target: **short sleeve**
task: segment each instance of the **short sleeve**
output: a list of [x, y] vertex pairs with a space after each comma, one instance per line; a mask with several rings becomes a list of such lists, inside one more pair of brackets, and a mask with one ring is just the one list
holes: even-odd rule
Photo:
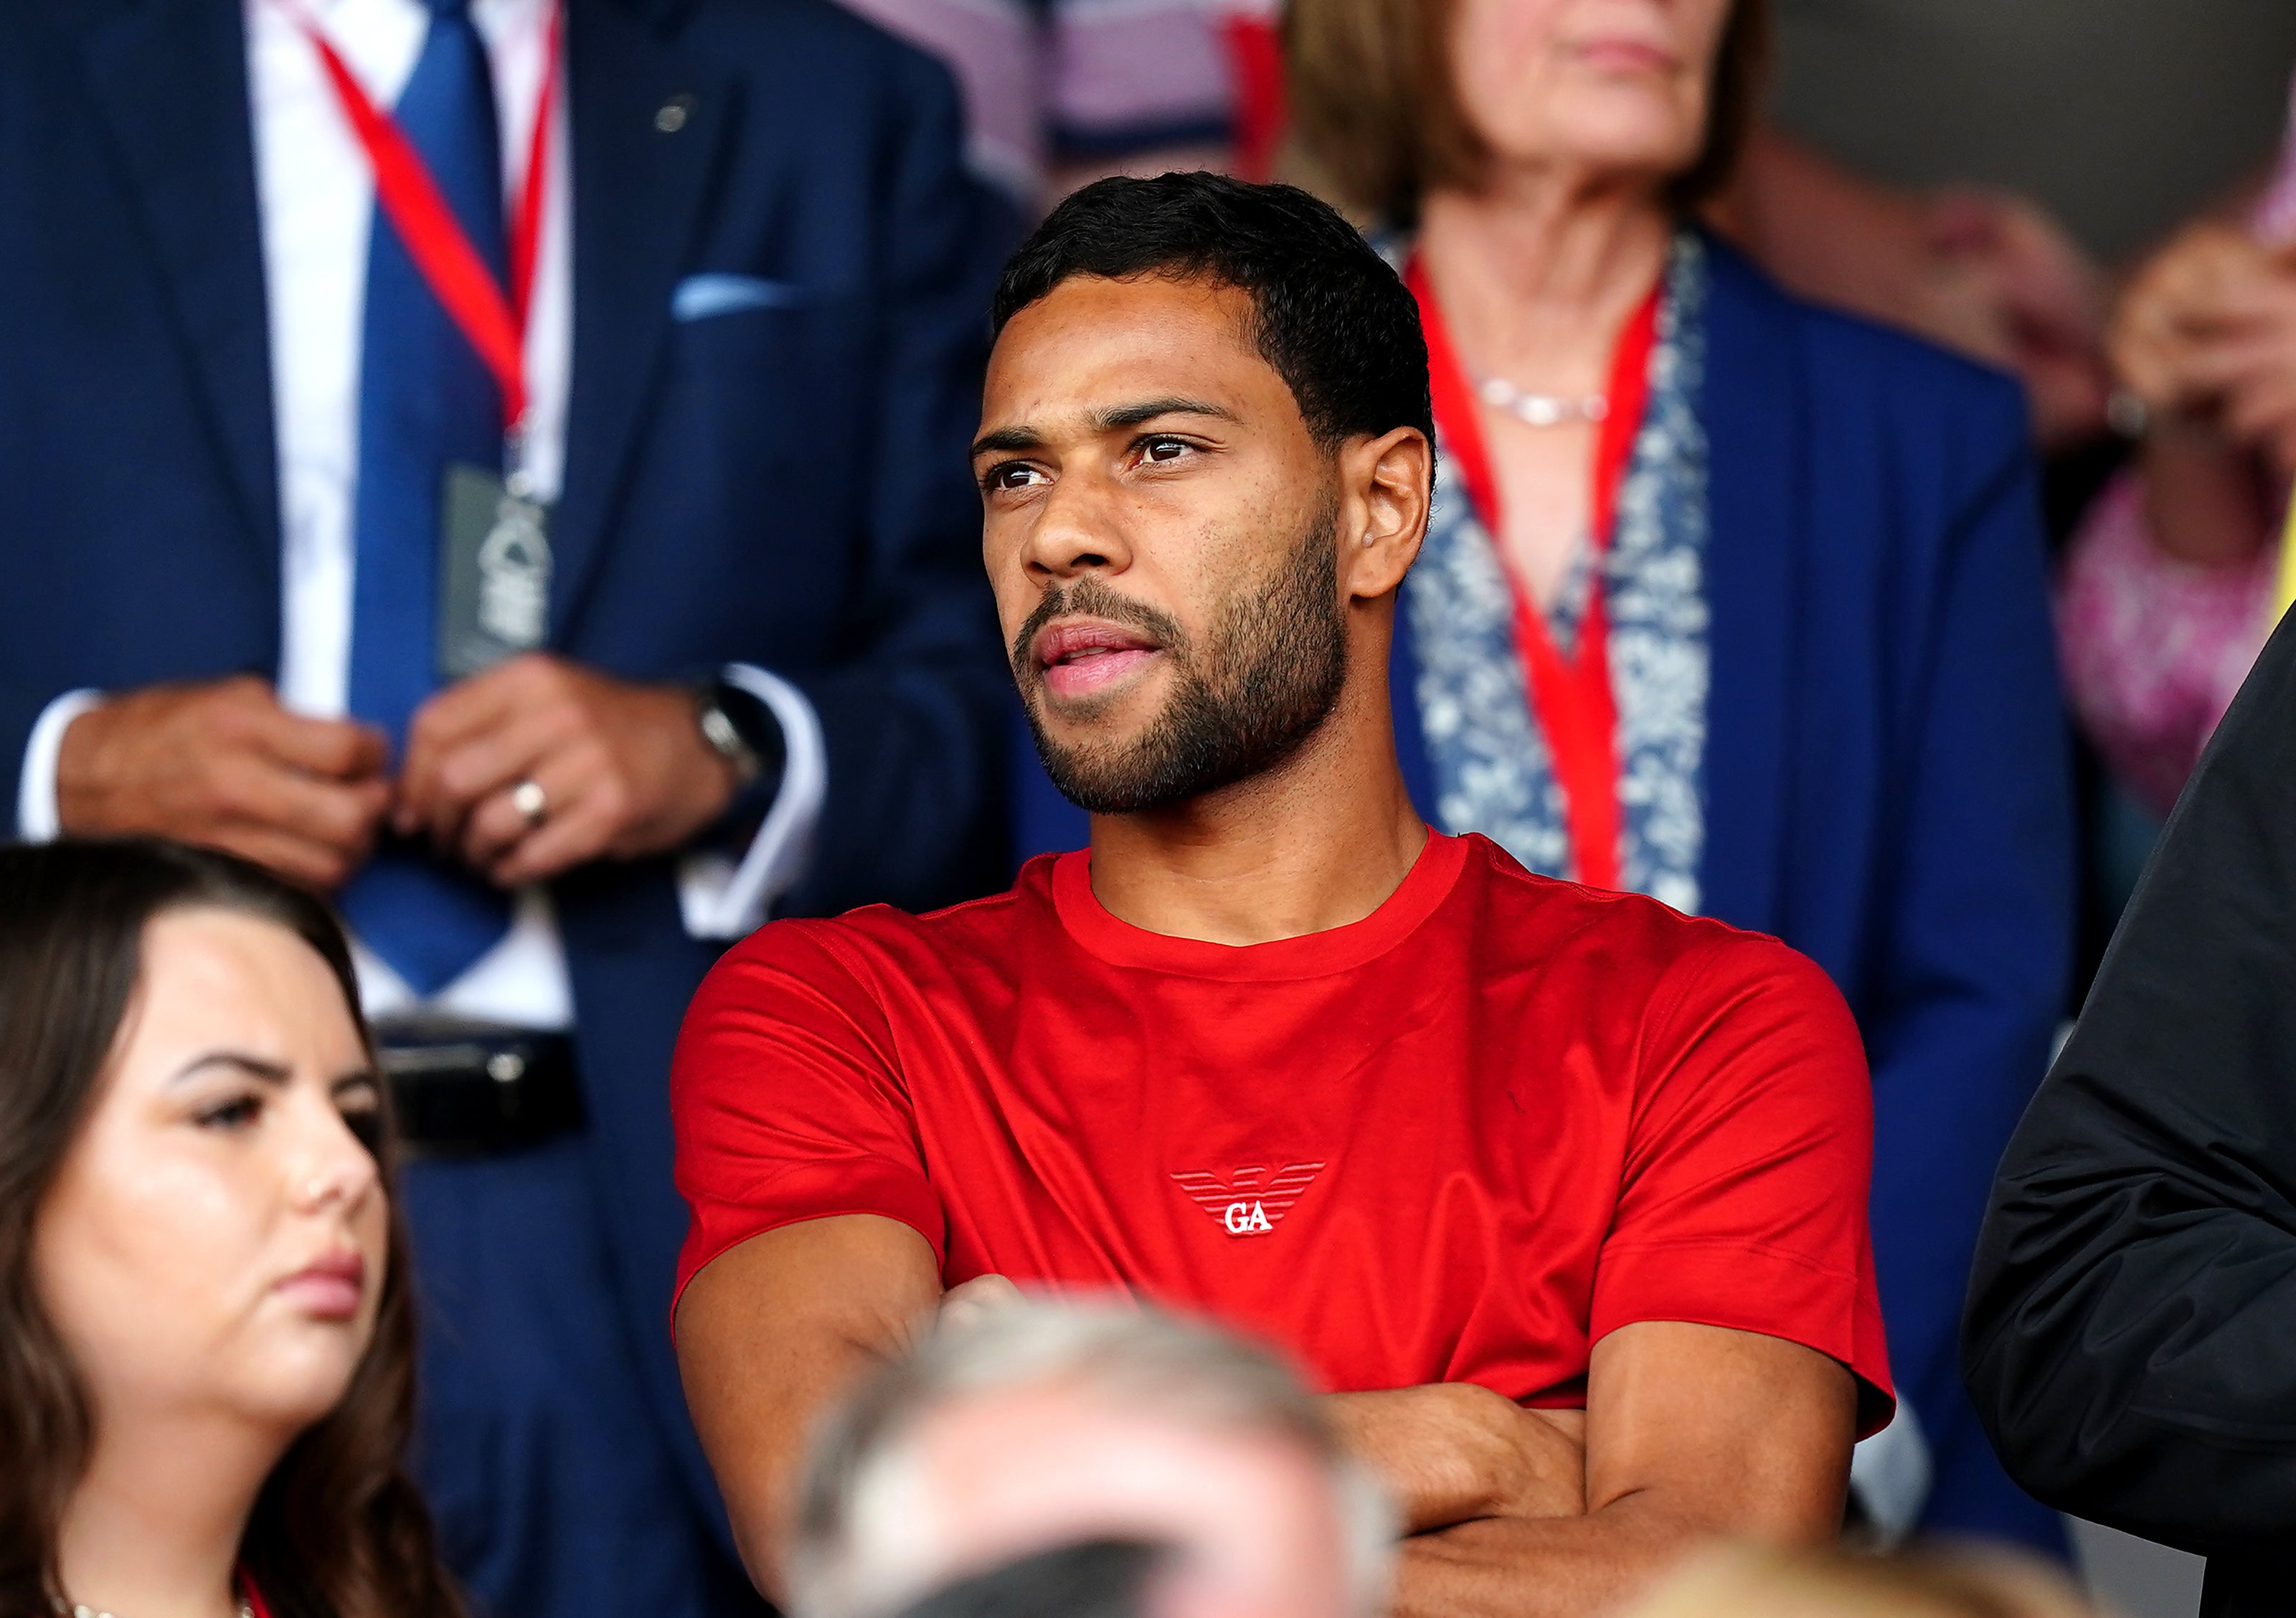
[[691, 1216], [677, 1266], [677, 1294], [709, 1262], [745, 1239], [789, 1224], [841, 1214], [874, 1214], [911, 1225], [945, 1256], [945, 1214], [926, 1177], [912, 1102], [901, 1081], [885, 1016], [874, 994], [819, 922], [770, 923], [722, 959], [708, 976], [687, 1012], [673, 1060], [670, 1092], [677, 1186]]
[[1598, 1263], [1589, 1340], [1638, 1320], [1666, 1320], [1712, 1325], [1795, 1341], [1844, 1363], [1860, 1379], [1860, 1435], [1886, 1423], [1893, 1403], [1867, 1221], [1873, 1132], [1870, 1082], [1859, 1034], [1837, 990], [1816, 965], [1774, 939], [1734, 932], [1674, 967], [1652, 1003], [1617, 1211]]

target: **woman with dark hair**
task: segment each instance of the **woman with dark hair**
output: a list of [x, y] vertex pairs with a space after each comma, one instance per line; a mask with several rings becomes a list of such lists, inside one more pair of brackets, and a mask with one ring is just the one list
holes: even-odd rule
[[324, 904], [238, 859], [160, 843], [127, 842], [0, 848], [0, 1618], [459, 1618], [461, 1605], [435, 1559], [426, 1511], [399, 1465], [412, 1416], [414, 1327], [403, 1238], [389, 1194], [383, 1100], [342, 935]]
[[2062, 1550], [2056, 1520], [2009, 1484], [1970, 1411], [1954, 1355], [1958, 1308], [1994, 1163], [2042, 1073], [2063, 1002], [2071, 923], [2070, 810], [2024, 403], [2012, 381], [1918, 340], [1794, 298], [1696, 221], [1695, 208], [1727, 178], [1753, 105], [1765, 12], [1756, 0], [1293, 0], [1287, 22], [1292, 95], [1307, 152], [1350, 202], [1389, 223], [1390, 255], [1418, 298], [1428, 339], [1439, 455], [1436, 510], [1398, 613], [1396, 727], [1422, 813], [1445, 832], [1483, 831], [1536, 870], [1629, 889], [1784, 939], [1824, 966], [1859, 1017], [1873, 1066], [1877, 1134], [1871, 1222], [1901, 1405], [1898, 1423], [1861, 1449], [1856, 1496], [1879, 1526], [1984, 1529]]

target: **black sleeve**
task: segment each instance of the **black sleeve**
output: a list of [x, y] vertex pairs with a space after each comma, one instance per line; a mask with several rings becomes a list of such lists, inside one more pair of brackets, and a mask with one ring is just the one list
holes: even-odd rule
[[2247, 682], [2173, 815], [2109, 952], [2073, 1035], [2017, 1130], [2002, 1164], [1975, 1262], [1963, 1335], [1963, 1368], [1977, 1406], [2010, 1473], [2052, 1506], [2204, 1554], [2284, 1554], [2296, 1532], [2296, 628], [2283, 624]]

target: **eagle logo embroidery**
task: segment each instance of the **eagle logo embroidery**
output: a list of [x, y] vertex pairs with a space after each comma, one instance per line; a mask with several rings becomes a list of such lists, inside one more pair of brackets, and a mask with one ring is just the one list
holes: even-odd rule
[[1321, 1161], [1290, 1164], [1272, 1173], [1265, 1166], [1239, 1167], [1225, 1179], [1207, 1171], [1175, 1173], [1170, 1176], [1186, 1195], [1234, 1238], [1271, 1233], [1326, 1164]]

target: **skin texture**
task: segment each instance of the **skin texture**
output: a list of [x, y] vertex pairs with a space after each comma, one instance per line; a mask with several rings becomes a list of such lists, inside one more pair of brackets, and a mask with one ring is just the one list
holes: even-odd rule
[[[82, 836], [152, 834], [237, 853], [308, 887], [331, 891], [355, 872], [386, 823], [402, 835], [427, 835], [439, 848], [506, 887], [546, 878], [595, 858], [635, 858], [678, 846], [723, 811], [736, 788], [730, 767], [701, 739], [685, 689], [621, 682], [545, 654], [526, 654], [438, 692], [414, 715], [395, 778], [383, 736], [361, 723], [289, 715], [267, 683], [246, 675], [206, 684], [151, 688], [114, 697], [68, 726], [58, 756], [58, 805], [63, 831]], [[512, 788], [529, 777], [545, 789], [548, 808], [544, 825], [532, 829], [510, 801]]]
[[58, 809], [63, 831], [80, 836], [155, 835], [237, 854], [307, 887], [324, 890], [338, 887], [366, 858], [389, 804], [391, 789], [383, 774], [388, 748], [381, 734], [347, 721], [303, 718], [281, 708], [269, 685], [249, 675], [210, 683], [155, 687], [122, 694], [75, 720], [64, 732], [57, 760]]
[[[702, 740], [686, 688], [627, 683], [547, 655], [528, 653], [439, 692], [418, 712], [410, 725], [392, 821], [402, 834], [425, 830], [443, 851], [460, 857], [504, 887], [539, 880], [594, 859], [637, 857], [678, 846], [723, 811], [735, 789], [731, 767]], [[531, 829], [510, 801], [512, 789], [527, 778], [542, 787], [550, 807], [544, 825]]]
[[[1371, 913], [1401, 881], [1425, 840], [1396, 765], [1385, 680], [1395, 591], [1424, 535], [1429, 447], [1415, 429], [1349, 441], [1327, 459], [1308, 432], [1283, 380], [1243, 339], [1250, 300], [1235, 290], [1154, 279], [1123, 282], [1078, 277], [1013, 318], [992, 355], [975, 464], [984, 492], [984, 559], [1009, 643], [1049, 592], [1088, 578], [1175, 619], [1197, 643], [1238, 592], [1262, 589], [1299, 535], [1300, 516], [1335, 493], [1336, 584], [1348, 629], [1348, 676], [1336, 709], [1308, 741], [1276, 768], [1233, 787], [1152, 813], [1095, 817], [1094, 886], [1100, 901], [1123, 920], [1164, 933], [1245, 944], [1337, 927]], [[1046, 684], [1026, 693], [1041, 727], [1056, 745], [1120, 742], [1150, 727], [1171, 694], [1171, 671], [1153, 651], [1129, 673], [1074, 701]], [[1159, 402], [1198, 405], [1129, 419]]]
[[63, 1585], [74, 1601], [153, 1618], [217, 1618], [236, 1609], [230, 1580], [242, 1531], [261, 1483], [296, 1435], [336, 1406], [371, 1339], [386, 1265], [388, 1210], [376, 1164], [345, 1119], [376, 1113], [381, 1098], [340, 986], [319, 955], [282, 927], [232, 912], [193, 908], [155, 918], [144, 937], [144, 976], [92, 1113], [36, 1215], [32, 1269], [39, 1297], [78, 1370], [95, 1420], [94, 1456], [66, 1512], [60, 1543]]
[[680, 1298], [675, 1322], [676, 1345], [686, 1401], [724, 1496], [740, 1553], [753, 1582], [779, 1605], [787, 1599], [780, 1569], [806, 1438], [816, 1415], [869, 1369], [904, 1352], [931, 1319], [943, 1290], [931, 1247], [906, 1225], [872, 1214], [810, 1221], [758, 1236], [714, 1260], [693, 1278]]
[[[1462, 111], [1491, 154], [1478, 190], [1435, 189], [1424, 199], [1418, 247], [1458, 355], [1473, 378], [1499, 376], [1531, 391], [1575, 396], [1605, 392], [1616, 335], [1660, 275], [1671, 226], [1660, 192], [1667, 177], [1692, 164], [1702, 143], [1713, 63], [1728, 10], [1726, 0], [1459, 0], [1452, 30], [1452, 69]], [[1566, 572], [1574, 540], [1589, 523], [1595, 429], [1588, 423], [1535, 427], [1485, 404], [1480, 410], [1503, 511], [1498, 542], [1534, 600], [1548, 601]]]
[[[1386, 675], [1395, 591], [1424, 533], [1429, 446], [1412, 428], [1319, 451], [1281, 379], [1244, 339], [1242, 294], [1197, 283], [1078, 278], [1013, 318], [993, 355], [974, 462], [985, 494], [984, 558], [1010, 641], [1053, 595], [1087, 578], [1177, 623], [1197, 645], [1226, 601], [1263, 584], [1322, 494], [1335, 494], [1336, 579], [1347, 630], [1347, 682], [1331, 718], [1283, 763], [1255, 778], [1153, 811], [1095, 817], [1091, 878], [1101, 903], [1130, 924], [1169, 935], [1247, 945], [1359, 920], [1394, 891], [1425, 841], [1394, 758]], [[1595, 1347], [1586, 1412], [1529, 1412], [1481, 1389], [1437, 1386], [1332, 1398], [1328, 1408], [1354, 1452], [1386, 1477], [1411, 1526], [1395, 1606], [1400, 1613], [1528, 1614], [1593, 1611], [1631, 1593], [1695, 1538], [1712, 1532], [1820, 1541], [1839, 1529], [1854, 1422], [1855, 1384], [1844, 1368], [1796, 1344], [1710, 1328], [1651, 1321], [1620, 1328]], [[824, 1218], [756, 1236], [706, 1265], [682, 1296], [676, 1335], [689, 1400], [753, 1576], [777, 1594], [779, 1548], [808, 1422], [861, 1369], [905, 1346], [935, 1310], [994, 1309], [1014, 1294], [1003, 1278], [980, 1277], [943, 1296], [931, 1247], [907, 1226], [867, 1215]], [[1040, 724], [1056, 743], [1119, 745], [1153, 725], [1175, 681], [1168, 660], [1152, 644], [1077, 691], [1024, 682]], [[1079, 620], [1057, 615], [1037, 634]]]
[[2296, 473], [2296, 262], [2286, 250], [2269, 250], [2233, 225], [2207, 220], [2189, 227], [2137, 272], [2117, 309], [2110, 334], [2110, 355], [2123, 385], [2146, 404], [2152, 423], [2140, 454], [2152, 537], [2168, 555], [2201, 565], [2238, 564], [2251, 560], [2275, 535], [2278, 516], [2273, 482]]

